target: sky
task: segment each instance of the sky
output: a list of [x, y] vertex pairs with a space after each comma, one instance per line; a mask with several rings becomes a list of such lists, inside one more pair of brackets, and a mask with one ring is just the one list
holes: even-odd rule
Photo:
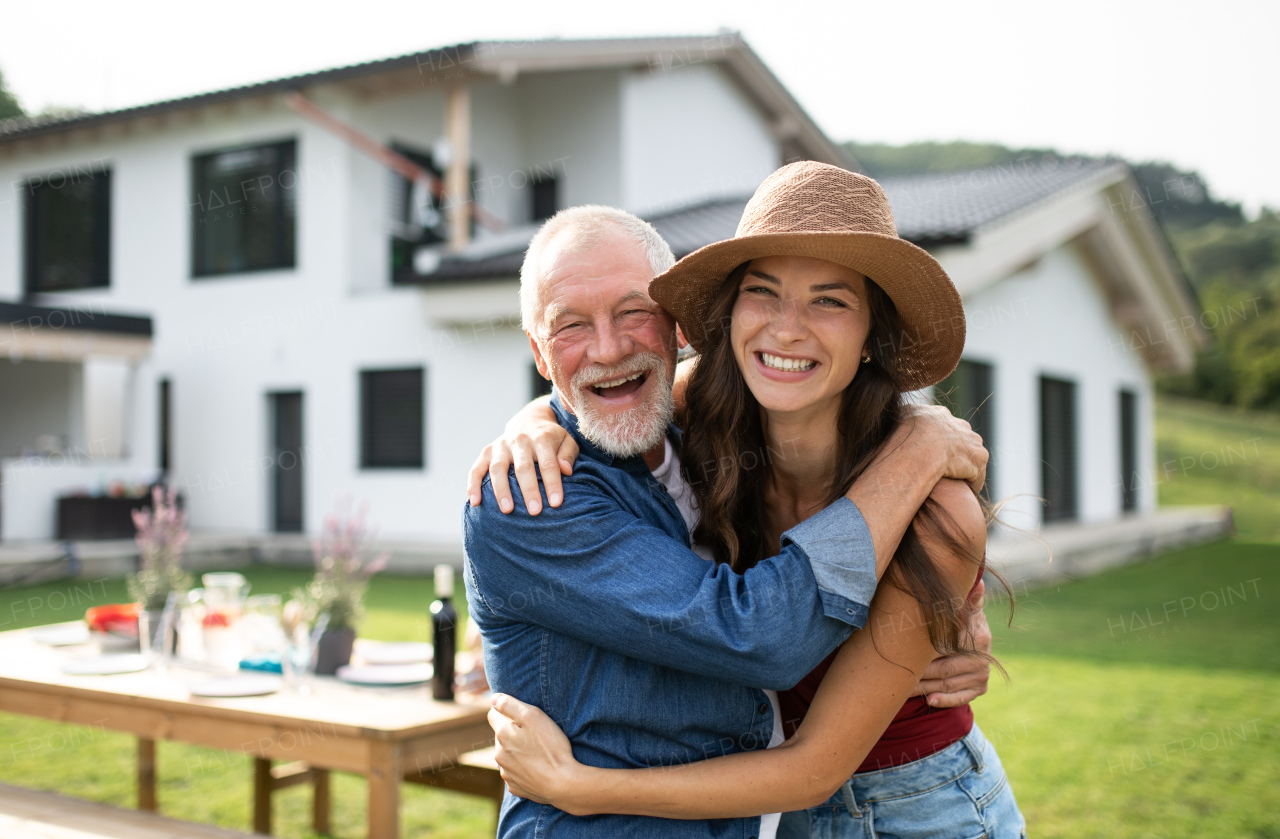
[[1280, 209], [1280, 108], [1276, 107], [1280, 68], [1275, 59], [1280, 31], [1280, 1], [1144, 2], [1125, 0], [1074, 0], [1069, 4], [1010, 2], [861, 2], [857, 0], [786, 0], [782, 2], [655, 0], [640, 3], [475, 1], [467, 3], [379, 0], [334, 4], [233, 0], [196, 4], [126, 0], [109, 3], [4, 0], [0, 7], [0, 70], [26, 110], [52, 106], [112, 109], [474, 40], [610, 37], [738, 31], [829, 136], [838, 141], [903, 143], [924, 140], [994, 141], [1018, 147], [1053, 147], [1067, 153], [1116, 154], [1132, 161], [1163, 160], [1200, 172], [1216, 197], [1243, 202], [1250, 215], [1263, 205]]

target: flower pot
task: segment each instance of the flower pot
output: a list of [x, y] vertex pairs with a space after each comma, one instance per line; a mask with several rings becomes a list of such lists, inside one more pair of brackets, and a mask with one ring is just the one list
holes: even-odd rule
[[353, 628], [343, 628], [339, 629], [327, 629], [319, 636], [316, 652], [315, 675], [334, 675], [339, 667], [347, 665], [350, 660], [356, 633]]

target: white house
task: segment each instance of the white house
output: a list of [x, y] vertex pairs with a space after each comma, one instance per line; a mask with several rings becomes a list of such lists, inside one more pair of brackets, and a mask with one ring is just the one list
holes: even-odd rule
[[[766, 175], [786, 160], [810, 158], [856, 168], [737, 36], [469, 44], [104, 114], [0, 124], [0, 302], [0, 427], [0, 540], [53, 539], [59, 496], [126, 490], [164, 475], [184, 493], [194, 529], [227, 533], [315, 532], [339, 494], [369, 501], [383, 538], [458, 547], [464, 473], [477, 451], [538, 388], [517, 313], [516, 271], [538, 221], [563, 206], [605, 202], [652, 219], [680, 255], [732, 233], [746, 198]], [[1122, 163], [1080, 161], [885, 181], [903, 236], [934, 250], [965, 296], [970, 338], [952, 395], [975, 420], [992, 441], [995, 494], [1047, 496], [1048, 518], [1100, 524], [1154, 509], [1151, 372], [1164, 367], [1185, 369], [1204, 336], [1197, 307], [1157, 226], [1131, 200], [1136, 184]], [[1026, 496], [1011, 506], [1038, 522], [1044, 505]]]

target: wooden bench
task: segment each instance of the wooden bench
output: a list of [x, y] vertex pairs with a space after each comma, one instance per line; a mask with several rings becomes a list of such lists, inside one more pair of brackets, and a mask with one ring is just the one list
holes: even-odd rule
[[56, 794], [0, 784], [0, 836], [4, 839], [248, 839], [250, 835], [221, 828], [173, 819], [149, 812], [124, 809]]
[[[313, 789], [312, 810], [312, 827], [319, 834], [328, 835], [330, 828], [330, 771], [300, 762], [275, 765], [268, 759], [253, 758], [254, 788], [253, 828], [256, 833], [269, 835], [272, 831], [272, 792], [300, 784], [310, 783]], [[462, 754], [457, 763], [438, 768], [410, 769], [403, 776], [404, 782], [488, 798], [495, 803], [495, 819], [503, 800], [505, 786], [494, 758], [495, 749], [491, 747]], [[1, 831], [0, 839], [9, 839]]]
[[456, 765], [438, 769], [406, 773], [404, 780], [408, 782], [475, 795], [491, 799], [500, 807], [504, 796], [505, 786], [494, 758], [495, 748], [489, 748], [464, 753]]

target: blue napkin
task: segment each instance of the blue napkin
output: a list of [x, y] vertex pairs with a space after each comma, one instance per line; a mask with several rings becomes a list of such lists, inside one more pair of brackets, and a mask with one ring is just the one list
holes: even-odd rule
[[243, 670], [276, 673], [282, 673], [281, 654], [274, 652], [268, 652], [247, 657], [241, 660], [239, 668]]

